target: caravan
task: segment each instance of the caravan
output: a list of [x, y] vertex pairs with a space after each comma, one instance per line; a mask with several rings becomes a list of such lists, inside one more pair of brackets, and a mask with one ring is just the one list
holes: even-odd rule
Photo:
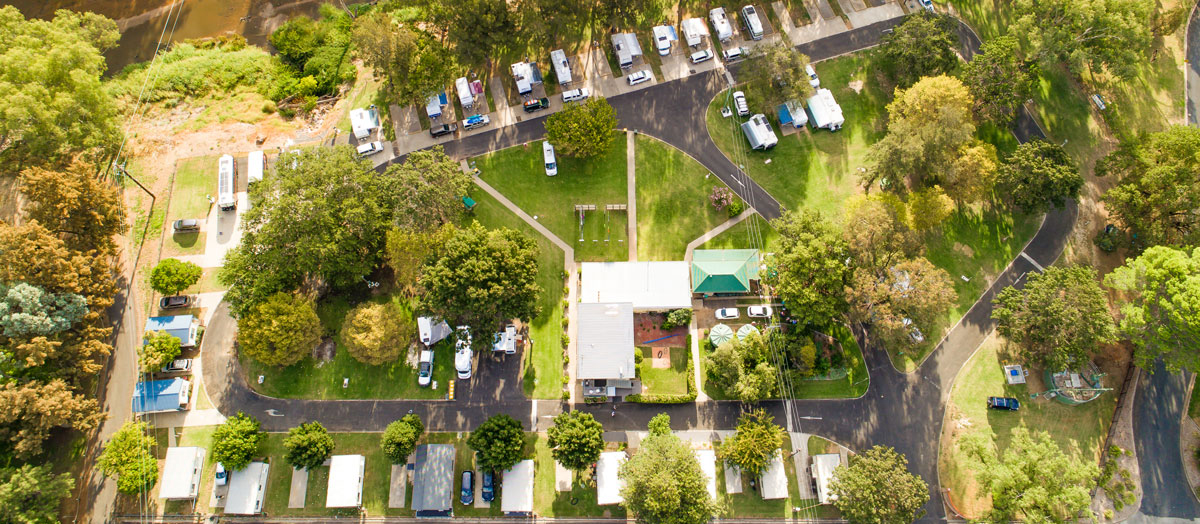
[[690, 47], [694, 47], [699, 46], [702, 42], [702, 38], [709, 35], [707, 27], [702, 19], [694, 18], [684, 19], [681, 25], [685, 38], [686, 43]]
[[760, 150], [765, 150], [774, 147], [778, 142], [777, 137], [764, 115], [760, 113], [754, 115], [746, 122], [741, 125], [744, 134], [753, 149]]
[[724, 9], [720, 7], [710, 10], [710, 18], [715, 31], [717, 39], [722, 42], [729, 41], [733, 35], [732, 28]]
[[463, 109], [467, 109], [473, 106], [475, 99], [474, 95], [466, 78], [464, 77], [460, 77], [455, 81], [455, 85], [459, 101]]
[[221, 211], [235, 210], [237, 203], [235, 191], [237, 182], [237, 163], [231, 155], [226, 154], [220, 157], [219, 162], [218, 185], [218, 206]]
[[248, 154], [247, 169], [247, 175], [248, 183], [260, 182], [263, 178], [263, 174], [267, 166], [267, 160], [263, 151], [255, 151]]
[[844, 119], [842, 110], [834, 98], [831, 91], [825, 88], [816, 90], [816, 94], [808, 99], [808, 107], [812, 117], [811, 122], [815, 128], [823, 128], [835, 131], [841, 128], [844, 123]]
[[559, 85], [564, 86], [568, 84], [572, 81], [572, 74], [568, 59], [562, 49], [551, 51], [550, 56]]

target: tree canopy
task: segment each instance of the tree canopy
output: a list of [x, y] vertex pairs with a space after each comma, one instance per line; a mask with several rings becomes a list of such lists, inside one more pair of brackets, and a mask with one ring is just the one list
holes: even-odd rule
[[814, 210], [791, 210], [771, 223], [780, 236], [777, 249], [766, 264], [777, 271], [766, 274], [763, 279], [789, 306], [789, 310], [800, 325], [825, 325], [845, 312], [847, 306], [844, 289], [849, 277], [849, 270], [844, 263], [848, 255], [848, 249], [838, 230]]
[[762, 409], [757, 409], [743, 414], [740, 418], [734, 435], [723, 440], [717, 448], [717, 455], [721, 460], [735, 465], [752, 478], [758, 478], [766, 470], [772, 459], [780, 453], [785, 435], [784, 428], [775, 424], [772, 416]]
[[759, 113], [773, 113], [775, 108], [787, 101], [794, 100], [802, 101], [812, 96], [814, 92], [805, 68], [809, 63], [809, 57], [788, 43], [781, 42], [755, 46], [743, 68], [741, 76], [746, 83], [750, 103]]
[[389, 12], [374, 12], [360, 18], [355, 22], [352, 35], [356, 54], [374, 71], [376, 77], [386, 79], [391, 101], [403, 105], [418, 103], [423, 104], [426, 98], [444, 89], [451, 79], [457, 68], [452, 55], [436, 38], [409, 24], [400, 23]]
[[1200, 129], [1176, 124], [1165, 131], [1153, 133], [1143, 140], [1127, 142], [1099, 162], [1096, 167], [1097, 175], [1111, 175], [1120, 177], [1119, 183], [1107, 191], [1103, 198], [1107, 208], [1120, 224], [1137, 234], [1143, 245], [1194, 246], [1200, 244], [1200, 215], [1195, 212], [1200, 206]]
[[917, 253], [921, 247], [919, 237], [906, 225], [907, 207], [893, 194], [884, 193], [867, 196], [863, 195], [852, 197], [845, 207], [845, 218], [842, 234], [856, 267], [879, 269], [887, 268], [904, 259]]
[[1027, 427], [1017, 427], [1012, 430], [1012, 438], [1000, 456], [985, 433], [974, 433], [961, 440], [959, 445], [968, 456], [975, 461], [976, 476], [979, 483], [991, 493], [992, 510], [988, 516], [990, 521], [999, 522], [1021, 519], [1028, 522], [1075, 522], [1081, 515], [1090, 516], [1091, 490], [1100, 471], [1094, 461], [1079, 458], [1076, 453], [1065, 453], [1045, 431], [1031, 433]]
[[409, 456], [415, 449], [416, 443], [424, 432], [424, 425], [418, 415], [411, 413], [389, 424], [386, 428], [381, 439], [381, 447], [386, 457], [394, 464], [404, 464]]
[[285, 450], [285, 461], [295, 468], [310, 469], [319, 466], [332, 456], [335, 446], [335, 442], [323, 425], [318, 422], [313, 421], [291, 428], [283, 441], [283, 446]]
[[313, 303], [305, 298], [285, 293], [276, 293], [260, 304], [255, 305], [251, 311], [238, 321], [238, 347], [252, 358], [264, 364], [278, 366], [287, 366], [298, 362], [310, 353], [320, 340], [322, 328]]
[[567, 157], [592, 158], [607, 152], [616, 136], [614, 130], [617, 126], [615, 111], [606, 99], [599, 97], [593, 97], [582, 103], [570, 103], [562, 110], [552, 114], [545, 119], [546, 139], [555, 147], [556, 153]]
[[1101, 345], [1116, 341], [1116, 328], [1108, 308], [1107, 296], [1101, 287], [1095, 269], [1080, 266], [1046, 268], [1045, 273], [1030, 273], [1023, 288], [1008, 287], [1002, 290], [997, 297], [992, 315], [997, 321], [997, 329], [1000, 334], [1020, 346], [1025, 357], [1051, 371], [1078, 369], [1096, 353]]
[[1044, 212], [1056, 207], [1061, 207], [1077, 196], [1084, 184], [1084, 180], [1073, 160], [1061, 146], [1044, 140], [1034, 140], [1020, 144], [1015, 152], [1003, 163], [998, 172], [996, 183], [997, 192], [1005, 202], [1027, 213]]
[[1130, 260], [1105, 276], [1105, 284], [1115, 289], [1125, 292], [1125, 298], [1119, 301], [1121, 316], [1119, 331], [1135, 346], [1134, 361], [1141, 368], [1152, 371], [1156, 359], [1161, 357], [1168, 371], [1177, 372], [1182, 369], [1193, 371], [1200, 369], [1200, 321], [1200, 247], [1190, 251], [1155, 245], [1136, 258]]
[[671, 419], [667, 413], [660, 413], [651, 418], [648, 424], [648, 430], [651, 435], [665, 435], [671, 433], [670, 423]]
[[156, 291], [164, 295], [175, 295], [196, 284], [202, 276], [202, 268], [191, 262], [184, 261], [174, 258], [167, 258], [160, 261], [151, 271], [150, 280], [151, 287]]
[[872, 331], [886, 343], [892, 346], [917, 344], [919, 338], [914, 336], [914, 328], [920, 330], [923, 336], [935, 335], [931, 329], [936, 319], [945, 313], [957, 300], [957, 294], [948, 273], [921, 256], [899, 262], [889, 267], [873, 270], [861, 266], [854, 270], [852, 282], [847, 291], [854, 318], [871, 324]]
[[574, 410], [561, 413], [554, 418], [553, 425], [547, 429], [548, 442], [553, 458], [564, 467], [576, 471], [586, 469], [596, 462], [604, 448], [603, 427], [590, 413]]
[[470, 66], [482, 66], [491, 64], [491, 58], [498, 51], [511, 44], [516, 35], [515, 17], [506, 0], [462, 0], [447, 3], [445, 11], [448, 16], [447, 34], [454, 45], [453, 49], [457, 55], [459, 63]]
[[34, 466], [28, 463], [19, 467], [0, 469], [0, 522], [27, 524], [51, 524], [59, 522], [59, 509], [63, 499], [70, 496], [75, 483], [70, 473], [54, 474], [49, 465]]
[[110, 251], [116, 248], [114, 237], [124, 231], [126, 224], [116, 186], [98, 176], [100, 169], [89, 163], [77, 159], [64, 169], [34, 167], [26, 170], [21, 175], [21, 193], [26, 196], [30, 204], [25, 210], [26, 219], [34, 220], [59, 235], [70, 248], [82, 251], [97, 249]]
[[139, 367], [143, 373], [155, 373], [178, 357], [181, 352], [181, 342], [179, 338], [163, 330], [146, 335], [142, 345], [138, 348], [139, 356]]
[[411, 314], [406, 314], [395, 302], [389, 301], [383, 303], [367, 302], [355, 307], [346, 316], [343, 322], [341, 333], [341, 342], [352, 357], [361, 362], [372, 365], [380, 365], [395, 361], [406, 353], [416, 326]]
[[432, 148], [409, 153], [404, 162], [390, 165], [384, 173], [384, 180], [389, 187], [384, 188], [390, 193], [402, 196], [396, 199], [396, 208], [393, 212], [395, 225], [414, 230], [430, 230], [446, 223], [455, 222], [465, 212], [462, 200], [472, 185], [471, 176], [464, 172], [458, 162], [447, 156], [439, 144]]
[[9, 338], [52, 335], [68, 330], [88, 313], [86, 298], [74, 293], [51, 293], [40, 287], [20, 282], [13, 284], [0, 283], [0, 327], [2, 335]]
[[1034, 54], [1047, 63], [1064, 63], [1073, 71], [1080, 74], [1086, 66], [1097, 72], [1107, 70], [1124, 79], [1135, 75], [1147, 49], [1152, 47], [1151, 16], [1156, 4], [1151, 0], [1018, 0], [1013, 7], [1014, 11], [1021, 14], [1011, 30], [1030, 42]]
[[158, 481], [158, 471], [157, 462], [151, 451], [155, 445], [154, 437], [149, 434], [149, 426], [146, 422], [128, 421], [118, 430], [104, 447], [97, 463], [101, 471], [107, 476], [117, 480], [118, 491], [127, 494], [138, 494], [148, 491]]
[[702, 524], [711, 520], [719, 509], [708, 493], [706, 477], [693, 451], [676, 436], [668, 435], [652, 435], [642, 440], [640, 450], [618, 468], [618, 476], [625, 483], [620, 492], [625, 506], [641, 524]]
[[975, 114], [981, 119], [1005, 126], [1014, 119], [1022, 105], [1031, 95], [1035, 78], [1033, 68], [1021, 58], [1018, 39], [1010, 35], [1003, 35], [984, 42], [979, 53], [966, 64], [963, 77], [975, 104]]
[[881, 39], [880, 48], [883, 63], [887, 64], [886, 72], [898, 86], [904, 88], [912, 85], [923, 77], [930, 77], [950, 73], [958, 64], [958, 58], [955, 52], [958, 42], [954, 18], [944, 15], [935, 15], [922, 12], [915, 15], [906, 17], [902, 23]]
[[82, 432], [93, 429], [105, 416], [101, 411], [97, 401], [72, 392], [69, 386], [62, 380], [53, 380], [47, 383], [35, 382], [16, 383], [11, 381], [0, 386], [0, 458], [14, 456], [25, 460], [41, 453], [43, 444], [49, 437], [54, 428], [72, 428]]
[[909, 524], [924, 514], [922, 508], [929, 499], [928, 487], [924, 480], [907, 470], [908, 458], [889, 447], [877, 445], [866, 451], [850, 457], [848, 466], [840, 465], [834, 471], [829, 491], [836, 496], [834, 504], [845, 519], [852, 523], [899, 524]]
[[874, 169], [867, 172], [868, 182], [881, 177], [892, 188], [899, 190], [908, 181], [917, 186], [946, 181], [947, 188], [957, 185], [974, 185], [971, 181], [943, 180], [963, 167], [957, 165], [964, 149], [973, 145], [976, 128], [971, 110], [974, 102], [967, 88], [956, 78], [944, 75], [922, 78], [907, 89], [897, 88], [893, 101], [887, 105], [888, 115], [887, 135], [869, 148], [868, 159]]
[[395, 286], [407, 295], [414, 295], [419, 289], [418, 283], [422, 266], [438, 253], [443, 245], [454, 235], [457, 228], [453, 223], [447, 223], [434, 230], [423, 231], [401, 228], [394, 228], [388, 231], [386, 239], [385, 256], [386, 262], [392, 268]]
[[755, 402], [768, 398], [777, 393], [780, 387], [779, 380], [779, 371], [770, 355], [771, 351], [767, 344], [767, 340], [758, 332], [751, 334], [743, 339], [736, 337], [718, 347], [706, 357], [706, 370], [710, 378], [737, 398], [745, 402]]
[[524, 433], [520, 422], [505, 413], [491, 416], [470, 434], [467, 441], [468, 446], [476, 452], [476, 464], [485, 471], [502, 471], [510, 468], [522, 460], [524, 444]]
[[259, 452], [260, 447], [267, 437], [258, 420], [242, 412], [238, 412], [235, 416], [227, 418], [225, 422], [214, 430], [212, 437], [212, 459], [220, 463], [230, 471], [238, 471], [246, 467]]

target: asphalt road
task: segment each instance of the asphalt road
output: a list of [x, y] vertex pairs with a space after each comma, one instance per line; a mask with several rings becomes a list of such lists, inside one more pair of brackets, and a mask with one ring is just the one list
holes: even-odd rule
[[1142, 504], [1138, 514], [1129, 522], [1162, 522], [1166, 519], [1194, 519], [1200, 516], [1200, 505], [1191, 491], [1181, 462], [1192, 458], [1181, 456], [1180, 439], [1181, 424], [1186, 411], [1188, 377], [1181, 373], [1169, 374], [1160, 361], [1153, 374], [1145, 374], [1138, 386], [1136, 400], [1139, 408], [1134, 411], [1133, 426], [1143, 491]]
[[1200, 2], [1193, 8], [1186, 36], [1186, 55], [1185, 72], [1187, 89], [1186, 102], [1187, 124], [1194, 126], [1200, 126]]

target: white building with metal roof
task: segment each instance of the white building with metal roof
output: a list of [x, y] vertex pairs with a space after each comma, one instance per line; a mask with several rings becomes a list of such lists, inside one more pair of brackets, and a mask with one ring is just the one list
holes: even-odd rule
[[581, 303], [607, 303], [630, 302], [635, 312], [650, 311], [662, 311], [692, 307], [690, 265], [684, 261], [660, 261], [656, 262], [586, 262], [581, 264]]
[[344, 508], [361, 506], [362, 498], [363, 481], [365, 469], [365, 455], [336, 455], [331, 458], [329, 471], [326, 508]]
[[234, 515], [254, 515], [262, 512], [263, 504], [269, 472], [269, 464], [261, 462], [252, 462], [241, 470], [230, 472], [228, 492], [224, 508], [224, 513]]
[[206, 450], [198, 447], [172, 447], [167, 450], [158, 498], [172, 500], [195, 499], [198, 494]]

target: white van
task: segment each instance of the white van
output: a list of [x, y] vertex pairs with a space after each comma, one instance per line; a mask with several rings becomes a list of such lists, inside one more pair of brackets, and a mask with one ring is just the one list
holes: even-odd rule
[[581, 88], [563, 92], [562, 96], [564, 103], [575, 101], [584, 100], [590, 97], [590, 89], [586, 88]]
[[741, 47], [732, 47], [727, 49], [723, 50], [723, 55], [726, 62], [730, 62], [735, 61], [743, 57], [743, 52]]
[[746, 5], [741, 10], [742, 18], [748, 32], [753, 40], [761, 40], [764, 35], [763, 25], [753, 5]]
[[810, 79], [810, 84], [814, 89], [820, 87], [820, 81], [818, 76], [814, 68], [811, 64], [806, 64], [805, 70]]
[[691, 54], [691, 61], [694, 65], [711, 59], [715, 56], [712, 51], [708, 49], [697, 51]]
[[543, 141], [543, 152], [546, 176], [557, 176], [557, 167], [554, 147], [547, 141]]

